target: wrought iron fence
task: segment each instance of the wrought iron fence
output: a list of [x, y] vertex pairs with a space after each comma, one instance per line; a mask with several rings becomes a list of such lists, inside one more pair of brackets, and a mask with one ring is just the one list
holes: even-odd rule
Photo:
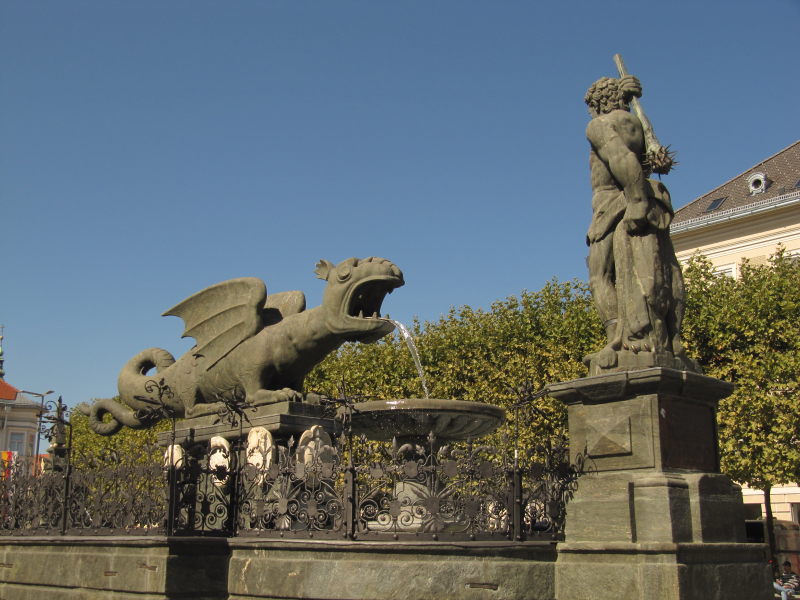
[[537, 448], [494, 447], [469, 441], [449, 443], [429, 435], [426, 440], [378, 443], [348, 433], [345, 421], [342, 435], [333, 438], [319, 426], [312, 427], [296, 439], [278, 440], [262, 427], [251, 428], [247, 436], [170, 446], [164, 452], [164, 463], [137, 464], [128, 458], [110, 454], [80, 461], [80, 467], [73, 465], [65, 432], [70, 426], [62, 408], [52, 420], [49, 435], [60, 438], [63, 451], [43, 473], [22, 459], [4, 465], [0, 482], [0, 534], [12, 535], [73, 534], [198, 535], [449, 541], [454, 540], [503, 540], [556, 539], [562, 536], [567, 502], [575, 488], [582, 465], [569, 464], [566, 439]]

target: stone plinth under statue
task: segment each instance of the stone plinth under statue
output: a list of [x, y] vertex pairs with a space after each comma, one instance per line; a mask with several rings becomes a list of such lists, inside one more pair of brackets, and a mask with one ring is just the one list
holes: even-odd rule
[[[233, 441], [246, 438], [249, 431], [255, 428], [265, 428], [275, 440], [285, 443], [291, 436], [296, 440], [306, 431], [315, 426], [320, 426], [333, 437], [341, 432], [341, 423], [335, 420], [321, 405], [304, 402], [280, 402], [249, 409], [245, 408], [242, 415], [236, 415], [233, 423], [217, 415], [208, 415], [180, 421], [175, 426], [175, 444], [187, 444], [195, 442], [206, 442], [217, 436]], [[159, 445], [166, 446], [172, 443], [172, 431], [165, 431], [158, 434]]]
[[[600, 600], [655, 599], [706, 600], [710, 598], [766, 599], [770, 597], [767, 559], [764, 545], [744, 543], [744, 521], [740, 489], [718, 470], [716, 403], [731, 393], [732, 385], [700, 374], [659, 367], [584, 378], [550, 386], [551, 395], [562, 400], [568, 409], [572, 461], [584, 461], [586, 474], [581, 477], [575, 497], [569, 504], [564, 543], [558, 545], [556, 598], [589, 597]], [[587, 595], [587, 581], [592, 589]]]

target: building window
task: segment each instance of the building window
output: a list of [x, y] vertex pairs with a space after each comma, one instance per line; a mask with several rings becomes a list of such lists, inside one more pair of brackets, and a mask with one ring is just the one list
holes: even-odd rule
[[721, 197], [713, 200], [711, 202], [708, 206], [705, 211], [706, 213], [714, 211], [719, 209], [723, 204], [728, 197]]
[[764, 172], [757, 172], [752, 174], [747, 178], [750, 194], [753, 195], [764, 192], [768, 186], [768, 180]]
[[10, 433], [10, 450], [17, 453], [19, 455], [25, 455], [25, 433]]
[[736, 277], [736, 267], [735, 262], [731, 264], [721, 265], [714, 267], [713, 271], [714, 275], [718, 276], [722, 276], [734, 278]]
[[792, 521], [796, 523], [800, 523], [800, 503], [790, 503], [791, 517]]

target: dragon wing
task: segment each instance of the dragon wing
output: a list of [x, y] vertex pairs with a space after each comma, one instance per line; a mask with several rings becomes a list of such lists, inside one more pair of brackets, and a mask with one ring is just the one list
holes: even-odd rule
[[263, 329], [262, 310], [267, 295], [265, 283], [257, 278], [247, 277], [225, 281], [209, 287], [196, 293], [165, 312], [162, 316], [177, 316], [184, 320], [185, 328], [182, 337], [193, 337], [197, 342], [196, 354], [206, 357], [206, 370], [211, 368], [241, 343]]
[[302, 291], [288, 291], [275, 294], [270, 294], [267, 298], [264, 306], [263, 315], [263, 320], [265, 327], [274, 324], [291, 315], [304, 311], [306, 306], [305, 297]]

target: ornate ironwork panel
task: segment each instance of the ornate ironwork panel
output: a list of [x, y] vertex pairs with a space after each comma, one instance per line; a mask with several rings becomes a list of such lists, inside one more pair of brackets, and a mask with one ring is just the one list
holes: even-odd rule
[[0, 530], [0, 534], [13, 535], [49, 535], [61, 533], [62, 526], [65, 486], [66, 481], [62, 473], [37, 473], [37, 466], [30, 457], [0, 461]]
[[243, 449], [244, 463], [240, 473], [240, 496], [238, 500], [237, 530], [240, 535], [305, 536], [338, 534], [344, 531], [344, 477], [340, 452], [327, 435], [316, 432], [316, 439], [313, 435], [301, 437], [296, 445], [292, 439], [285, 445], [274, 445], [266, 450], [253, 446]]
[[358, 507], [357, 536], [372, 538], [389, 537], [396, 539], [411, 537], [436, 540], [455, 539], [506, 538], [510, 533], [507, 475], [503, 465], [491, 460], [492, 448], [467, 444], [440, 447], [432, 437], [425, 445], [413, 443], [374, 446], [368, 457], [368, 464], [358, 466]]
[[168, 491], [162, 465], [144, 462], [138, 464], [130, 457], [122, 457], [114, 453], [107, 453], [99, 456], [85, 457], [80, 468], [69, 467], [66, 477], [68, 485], [68, 497], [66, 505], [65, 526], [66, 532], [75, 535], [99, 535], [121, 533], [128, 535], [142, 535], [165, 532]]
[[353, 436], [344, 417], [341, 437], [334, 439], [317, 424], [295, 439], [275, 440], [265, 427], [251, 427], [244, 436], [245, 409], [236, 404], [229, 412], [240, 429], [232, 441], [217, 436], [203, 442], [173, 443], [167, 448], [148, 448], [134, 456], [111, 452], [74, 458], [71, 453], [71, 428], [60, 402], [48, 430], [56, 451], [44, 471], [28, 460], [15, 460], [0, 464], [0, 534], [28, 535], [59, 534], [146, 534], [340, 538], [432, 541], [558, 539], [562, 536], [567, 505], [584, 465], [569, 464], [566, 438], [546, 441], [534, 447], [520, 447], [518, 434], [498, 446], [440, 440], [432, 433], [425, 439], [417, 435], [390, 442], [376, 442]]

